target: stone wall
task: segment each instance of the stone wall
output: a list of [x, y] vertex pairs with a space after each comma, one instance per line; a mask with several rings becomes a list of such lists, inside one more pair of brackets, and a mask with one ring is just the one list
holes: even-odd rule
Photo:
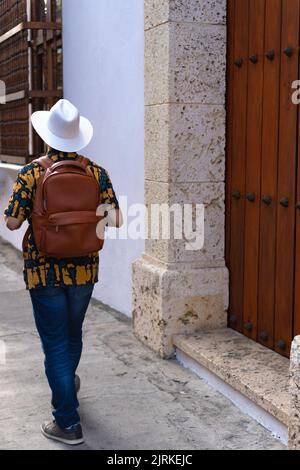
[[295, 337], [291, 347], [290, 368], [290, 414], [289, 437], [289, 450], [300, 450], [300, 336]]
[[186, 204], [193, 203], [205, 204], [205, 247], [199, 251], [186, 251], [184, 240], [147, 240], [144, 255], [133, 264], [133, 319], [135, 335], [163, 357], [170, 357], [173, 353], [172, 334], [192, 332], [200, 329], [226, 326], [226, 312], [228, 301], [228, 275], [224, 259], [224, 242], [225, 210], [224, 203], [225, 157], [226, 19], [226, 0], [145, 0], [145, 173], [146, 203]]

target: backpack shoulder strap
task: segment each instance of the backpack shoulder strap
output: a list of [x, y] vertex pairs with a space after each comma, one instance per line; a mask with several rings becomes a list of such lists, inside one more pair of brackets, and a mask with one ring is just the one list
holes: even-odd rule
[[78, 155], [78, 156], [77, 160], [79, 161], [87, 167], [89, 165], [90, 161], [88, 158], [81, 155]]
[[78, 155], [77, 160], [78, 161], [83, 164], [86, 169], [87, 172], [90, 176], [94, 176], [92, 171], [91, 170], [88, 166], [91, 162], [88, 158], [81, 155]]
[[43, 156], [33, 161], [39, 164], [46, 170], [52, 166], [55, 162], [52, 161], [49, 157], [45, 156]]

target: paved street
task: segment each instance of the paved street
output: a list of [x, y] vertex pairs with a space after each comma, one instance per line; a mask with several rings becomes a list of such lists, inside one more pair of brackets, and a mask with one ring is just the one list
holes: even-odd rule
[[[282, 445], [257, 423], [243, 414], [227, 400], [191, 372], [181, 367], [175, 360], [167, 361], [160, 359], [133, 336], [130, 319], [97, 302], [93, 302], [87, 315], [84, 333], [85, 346], [79, 373], [82, 380], [82, 388], [80, 392], [80, 410], [86, 442], [75, 449], [190, 449], [283, 449]], [[43, 358], [38, 337], [34, 327], [28, 293], [24, 289], [21, 273], [22, 265], [20, 254], [4, 242], [0, 242], [0, 342], [1, 350], [6, 349], [6, 361], [0, 355], [0, 449], [66, 449], [64, 445], [53, 443], [42, 436], [39, 430], [41, 422], [51, 417], [49, 389], [43, 372]]]

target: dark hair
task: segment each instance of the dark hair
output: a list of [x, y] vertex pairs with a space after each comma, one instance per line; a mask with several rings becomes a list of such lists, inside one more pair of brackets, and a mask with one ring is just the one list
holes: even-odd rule
[[47, 153], [51, 152], [56, 153], [60, 153], [60, 151], [54, 148], [47, 144]]

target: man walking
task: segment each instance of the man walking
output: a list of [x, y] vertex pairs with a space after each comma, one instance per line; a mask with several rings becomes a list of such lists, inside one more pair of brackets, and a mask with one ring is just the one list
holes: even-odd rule
[[[45, 372], [51, 389], [54, 421], [44, 423], [41, 427], [42, 432], [46, 437], [71, 445], [81, 444], [84, 439], [77, 409], [79, 405], [77, 396], [80, 386], [80, 380], [76, 373], [82, 350], [82, 326], [95, 284], [98, 280], [99, 254], [103, 242], [96, 237], [96, 230], [99, 220], [103, 225], [122, 226], [122, 216], [112, 184], [107, 171], [93, 162], [78, 155], [78, 151], [88, 145], [92, 138], [93, 130], [91, 123], [79, 114], [78, 110], [68, 100], [61, 100], [49, 111], [42, 111], [34, 113], [31, 118], [34, 128], [49, 147], [46, 156], [27, 165], [19, 172], [5, 215], [7, 227], [11, 230], [18, 230], [26, 219], [30, 225], [23, 240], [24, 279], [31, 298], [35, 322], [41, 341], [45, 357]], [[102, 217], [96, 216], [96, 208], [100, 203], [111, 209]]]

